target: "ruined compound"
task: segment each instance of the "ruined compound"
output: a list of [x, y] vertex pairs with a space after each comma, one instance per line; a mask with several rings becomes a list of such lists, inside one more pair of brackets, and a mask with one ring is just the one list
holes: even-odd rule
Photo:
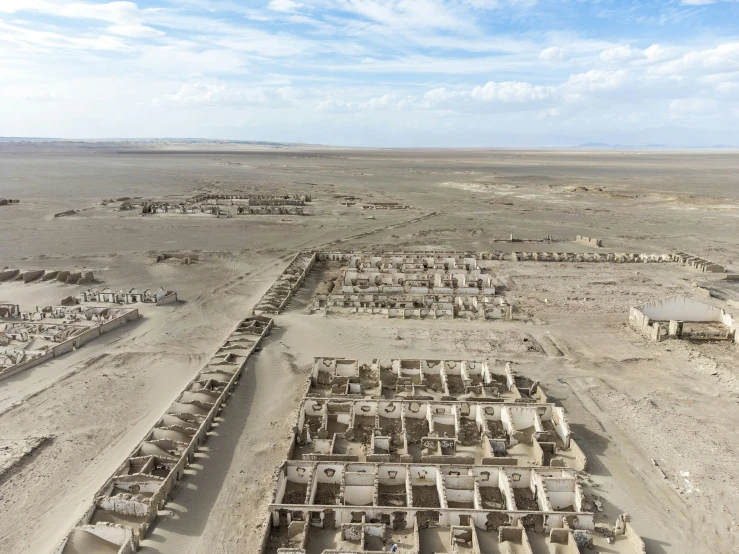
[[594, 514], [584, 508], [584, 496], [576, 472], [586, 469], [586, 459], [573, 438], [563, 410], [549, 403], [539, 384], [512, 371], [509, 363], [498, 373], [485, 361], [396, 359], [383, 363], [377, 360], [367, 363], [342, 358], [316, 358], [304, 399], [299, 409], [288, 459], [278, 470], [261, 550], [262, 554], [328, 554], [387, 551], [396, 544], [399, 552], [457, 552], [484, 553], [581, 552], [580, 547], [610, 548], [619, 553], [642, 554], [646, 548], [623, 514], [608, 533], [595, 533]]
[[[272, 493], [264, 517], [259, 554], [334, 554], [387, 551], [395, 544], [401, 553], [466, 552], [477, 554], [586, 554], [592, 551], [643, 554], [648, 550], [625, 513], [606, 524], [596, 522], [596, 510], [586, 497], [588, 460], [563, 408], [549, 398], [534, 374], [516, 371], [517, 359], [459, 359], [451, 351], [437, 358], [385, 357], [358, 359], [329, 355], [314, 358], [295, 415], [284, 460], [275, 470]], [[98, 491], [88, 509], [53, 554], [81, 554], [89, 551], [125, 554], [135, 552], [147, 536], [224, 405], [252, 353], [257, 350], [296, 295], [310, 277], [316, 290], [304, 307], [311, 318], [355, 315], [407, 319], [447, 319], [451, 325], [501, 320], [503, 326], [513, 324], [520, 293], [514, 281], [500, 274], [501, 263], [561, 262], [611, 264], [663, 264], [667, 268], [715, 273], [720, 267], [705, 260], [679, 254], [558, 253], [537, 252], [382, 252], [304, 250], [295, 254], [248, 315]], [[669, 337], [698, 341], [739, 341], [735, 318], [717, 304], [677, 295], [632, 306], [627, 320], [634, 329], [657, 343]], [[106, 303], [163, 302], [178, 299], [173, 291], [90, 289], [73, 299]], [[1, 305], [0, 316], [25, 320], [15, 305]], [[188, 254], [159, 255], [156, 262], [188, 259]]]

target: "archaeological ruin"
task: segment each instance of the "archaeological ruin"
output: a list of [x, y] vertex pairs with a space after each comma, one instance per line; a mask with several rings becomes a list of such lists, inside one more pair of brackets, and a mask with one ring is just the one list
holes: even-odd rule
[[[596, 509], [587, 501], [588, 461], [564, 409], [548, 397], [533, 371], [518, 372], [516, 359], [459, 359], [450, 351], [437, 359], [390, 356], [366, 359], [331, 356], [315, 357], [296, 410], [284, 461], [275, 469], [272, 494], [264, 516], [261, 543], [248, 551], [263, 554], [340, 554], [391, 551], [407, 554], [442, 552], [541, 554], [646, 553], [646, 547], [625, 513], [606, 524], [596, 522]], [[448, 325], [473, 326], [456, 320], [514, 320], [517, 287], [500, 273], [501, 264], [535, 261], [616, 264], [657, 264], [706, 272], [719, 271], [716, 264], [681, 254], [556, 253], [539, 252], [385, 252], [305, 250], [297, 253], [255, 306], [96, 494], [84, 515], [53, 554], [79, 554], [94, 544], [99, 552], [130, 554], [138, 549], [199, 448], [252, 355], [307, 280], [314, 291], [305, 307], [312, 317], [362, 315], [406, 319], [448, 319]], [[669, 338], [739, 342], [736, 320], [725, 309], [681, 295], [632, 306], [628, 317], [632, 327], [657, 342]], [[6, 348], [25, 346], [40, 338], [68, 346], [78, 331], [40, 327], [49, 315], [25, 315], [13, 304], [1, 304], [0, 317], [5, 323]], [[123, 303], [176, 301], [174, 291], [90, 289], [74, 297], [77, 302]], [[110, 307], [96, 313], [100, 328], [136, 310]], [[156, 262], [193, 260], [196, 254], [158, 254]], [[82, 307], [60, 309], [63, 317], [86, 318]], [[243, 200], [202, 194], [199, 202]], [[600, 240], [578, 237], [576, 241], [600, 248]], [[12, 359], [17, 366], [37, 359]]]
[[95, 282], [95, 277], [93, 271], [87, 270], [27, 270], [5, 267], [0, 272], [0, 282], [22, 281], [24, 284], [28, 283], [46, 281], [54, 281], [69, 284], [83, 284]]
[[390, 318], [429, 318], [512, 319], [513, 308], [507, 302], [504, 296], [496, 293], [496, 286], [502, 286], [488, 269], [488, 264], [474, 256], [423, 256], [405, 255], [389, 256], [357, 253], [350, 254], [337, 265], [337, 261], [328, 254], [319, 255], [328, 265], [329, 278], [316, 292], [313, 302], [313, 309], [327, 313], [342, 313], [380, 315]]
[[138, 308], [105, 307], [97, 306], [64, 306], [39, 308], [35, 311], [22, 312], [17, 304], [0, 304], [0, 380], [77, 349], [90, 341], [139, 317]]
[[176, 202], [169, 199], [129, 199], [123, 202], [108, 201], [106, 205], [116, 206], [123, 211], [134, 209], [139, 209], [143, 215], [162, 214], [209, 215], [220, 217], [231, 217], [243, 215], [305, 215], [304, 207], [313, 200], [310, 195], [302, 194], [267, 195], [202, 193]]
[[715, 341], [724, 340], [733, 341], [739, 344], [739, 320], [722, 308], [681, 295], [657, 300], [631, 308], [629, 315], [629, 322], [632, 327], [652, 340], [658, 342], [670, 338], [692, 340]]
[[176, 292], [166, 290], [160, 287], [155, 290], [147, 289], [142, 290], [135, 288], [113, 291], [108, 287], [101, 289], [89, 289], [73, 297], [69, 297], [68, 303], [73, 304], [92, 302], [110, 303], [117, 304], [150, 303], [158, 306], [175, 302], [178, 300]]
[[537, 552], [586, 552], [580, 548], [605, 548], [618, 553], [643, 554], [646, 548], [624, 514], [609, 530], [595, 532], [594, 514], [584, 507], [584, 495], [577, 473], [586, 469], [586, 459], [574, 439], [563, 410], [550, 403], [538, 383], [513, 371], [510, 364], [495, 369], [487, 361], [398, 359], [365, 363], [345, 358], [315, 358], [304, 400], [300, 404], [287, 460], [279, 467], [260, 552], [264, 554], [331, 554], [385, 551], [412, 553], [436, 551], [482, 553], [505, 552], [532, 553], [531, 544], [537, 545]]
[[138, 550], [140, 542], [155, 523], [160, 510], [184, 475], [184, 471], [193, 461], [196, 450], [203, 443], [230, 392], [236, 384], [249, 358], [272, 328], [272, 319], [256, 316], [244, 319], [178, 397], [115, 472], [96, 493], [92, 503], [78, 523], [61, 542], [53, 554], [85, 554], [93, 552], [108, 552], [118, 554], [129, 554]]

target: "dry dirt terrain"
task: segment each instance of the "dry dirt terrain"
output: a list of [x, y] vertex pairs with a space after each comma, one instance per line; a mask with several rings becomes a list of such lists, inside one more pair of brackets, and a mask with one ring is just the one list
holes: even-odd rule
[[[604, 239], [604, 252], [688, 252], [739, 271], [739, 157], [733, 152], [430, 150], [363, 150], [252, 146], [106, 143], [0, 143], [0, 197], [21, 200], [0, 208], [0, 266], [30, 269], [89, 268], [110, 289], [163, 287], [178, 292], [180, 303], [141, 307], [142, 318], [96, 339], [85, 347], [0, 381], [0, 553], [49, 553], [83, 514], [97, 491], [241, 319], [245, 317], [299, 249], [320, 249], [592, 252], [592, 248], [571, 242], [577, 234]], [[419, 357], [515, 360], [518, 372], [540, 381], [550, 397], [565, 408], [576, 437], [589, 459], [588, 497], [601, 500], [608, 521], [627, 511], [651, 554], [736, 553], [739, 538], [739, 345], [728, 343], [650, 342], [627, 326], [629, 306], [675, 293], [694, 294], [696, 284], [714, 289], [720, 300], [739, 300], [739, 286], [676, 264], [597, 264], [500, 261], [493, 270], [506, 281], [518, 314], [515, 321], [415, 321], [310, 314], [307, 308], [322, 276], [317, 268], [275, 323], [275, 330], [249, 364], [214, 430], [140, 550], [148, 554], [253, 553], [260, 540], [275, 467], [285, 458], [289, 434], [313, 356], [344, 356], [357, 359]], [[202, 191], [311, 194], [305, 215], [253, 215], [230, 218], [177, 214], [141, 215], [140, 211], [117, 211], [100, 203], [104, 198], [188, 196]], [[0, 283], [0, 303], [12, 302], [29, 311], [83, 291], [88, 285]], [[156, 263], [157, 254], [191, 252], [200, 258], [192, 264]], [[361, 210], [360, 203], [398, 202], [409, 209]]]

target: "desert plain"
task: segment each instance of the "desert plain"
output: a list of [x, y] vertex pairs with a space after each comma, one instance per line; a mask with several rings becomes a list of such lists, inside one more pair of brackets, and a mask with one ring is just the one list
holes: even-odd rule
[[[51, 553], [84, 514], [96, 493], [234, 328], [248, 314], [299, 251], [592, 252], [592, 247], [573, 241], [577, 235], [602, 238], [602, 252], [691, 253], [739, 273], [739, 157], [731, 151], [581, 150], [570, 151], [355, 149], [222, 143], [110, 142], [0, 142], [0, 197], [20, 200], [0, 208], [0, 267], [53, 270], [61, 268], [94, 271], [97, 287], [175, 290], [179, 301], [165, 306], [140, 305], [140, 318], [77, 349], [0, 381], [0, 553]], [[413, 320], [311, 313], [312, 297], [323, 279], [320, 266], [313, 270], [282, 313], [275, 315], [273, 332], [250, 361], [212, 430], [139, 548], [147, 554], [259, 553], [276, 467], [285, 459], [297, 409], [315, 356], [515, 360], [518, 372], [539, 381], [552, 402], [565, 408], [572, 431], [589, 462], [582, 483], [589, 503], [609, 522], [626, 512], [650, 554], [733, 553], [739, 541], [739, 345], [731, 341], [651, 341], [628, 326], [630, 307], [675, 294], [696, 297], [697, 288], [712, 291], [712, 303], [738, 313], [739, 281], [674, 264], [550, 263], [495, 261], [492, 269], [514, 307], [513, 321]], [[223, 216], [171, 213], [142, 215], [140, 209], [118, 210], [113, 198], [179, 199], [198, 194], [310, 194], [304, 215], [287, 214]], [[0, 301], [32, 311], [85, 291], [91, 284], [0, 282]], [[162, 253], [187, 253], [198, 258], [192, 264], [156, 261]], [[361, 209], [372, 204], [395, 203], [404, 209]]]

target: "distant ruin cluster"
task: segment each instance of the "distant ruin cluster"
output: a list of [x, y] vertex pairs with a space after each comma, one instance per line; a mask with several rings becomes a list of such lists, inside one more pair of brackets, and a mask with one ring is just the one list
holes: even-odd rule
[[365, 203], [358, 202], [359, 198], [357, 197], [342, 197], [346, 198], [339, 203], [342, 205], [348, 207], [359, 206], [363, 210], [403, 210], [412, 209], [412, 206], [408, 205], [404, 205], [397, 202], [363, 202]]
[[227, 397], [236, 385], [248, 359], [271, 329], [274, 322], [268, 318], [257, 316], [244, 319], [236, 328], [193, 380], [189, 383], [146, 436], [96, 494], [93, 502], [81, 519], [54, 551], [53, 554], [87, 551], [79, 547], [86, 544], [91, 535], [110, 545], [110, 551], [119, 554], [130, 554], [138, 550], [140, 542], [152, 525], [190, 463], [194, 461], [197, 448], [204, 442]]
[[577, 262], [626, 263], [675, 263], [696, 268], [703, 272], [723, 273], [727, 270], [723, 266], [700, 258], [682, 253], [666, 254], [631, 253], [599, 253], [595, 252], [583, 253], [527, 252], [513, 252], [510, 256], [510, 260], [517, 261]]
[[404, 205], [397, 202], [376, 202], [372, 203], [364, 203], [360, 205], [363, 210], [403, 210], [410, 209], [413, 207], [409, 205]]
[[579, 253], [565, 252], [561, 253], [551, 252], [514, 252], [510, 254], [512, 261], [536, 261], [559, 262], [584, 262], [617, 263], [661, 263], [674, 262], [672, 255], [668, 254], [608, 253], [599, 253], [595, 252]]
[[456, 552], [531, 552], [530, 544], [547, 540], [557, 552], [579, 554], [580, 548], [612, 544], [619, 553], [644, 554], [644, 543], [631, 527], [628, 515], [621, 516], [606, 537], [595, 532], [595, 514], [589, 510], [576, 472], [586, 470], [586, 459], [572, 435], [564, 410], [550, 403], [538, 383], [515, 373], [508, 364], [499, 372], [488, 361], [403, 359], [366, 362], [341, 358], [315, 358], [304, 400], [300, 404], [287, 460], [278, 469], [260, 554], [334, 554], [387, 551], [395, 544], [399, 553], [435, 552], [434, 545]]
[[396, 317], [405, 318], [411, 317], [426, 318], [462, 317], [470, 319], [511, 319], [513, 311], [503, 296], [496, 293], [495, 277], [490, 273], [488, 264], [474, 256], [439, 256], [351, 254], [346, 261], [347, 266], [340, 269], [339, 277], [334, 281], [329, 281], [315, 294], [312, 308], [330, 313], [380, 314], [390, 318]]
[[109, 288], [97, 289], [89, 289], [73, 297], [69, 297], [63, 301], [63, 303], [76, 304], [91, 302], [110, 303], [116, 304], [151, 303], [158, 305], [162, 305], [178, 301], [176, 291], [169, 291], [160, 287], [155, 290], [148, 289], [142, 290], [135, 288], [124, 290], [113, 291]]
[[5, 206], [13, 204], [18, 204], [20, 200], [16, 199], [12, 199], [0, 198], [0, 206]]
[[575, 241], [575, 242], [583, 244], [589, 246], [598, 248], [603, 247], [603, 240], [601, 239], [594, 238], [577, 235]]
[[232, 217], [236, 215], [304, 215], [304, 206], [312, 200], [311, 196], [306, 194], [290, 195], [274, 195], [218, 194], [204, 193], [186, 199], [181, 202], [174, 202], [167, 200], [143, 200], [136, 204], [129, 202], [121, 205], [120, 209], [133, 209], [139, 206], [143, 215], [169, 213], [214, 215], [218, 217]]
[[37, 281], [56, 281], [68, 284], [81, 284], [90, 283], [95, 281], [95, 277], [93, 271], [61, 270], [27, 270], [15, 269], [6, 267], [0, 271], [0, 282], [19, 281], [26, 283]]
[[157, 255], [155, 263], [178, 262], [184, 265], [189, 265], [192, 263], [199, 261], [199, 255], [188, 253], [164, 253]]
[[47, 360], [72, 351], [103, 334], [138, 318], [139, 314], [137, 308], [122, 308], [87, 306], [71, 306], [47, 307], [28, 312], [21, 311], [19, 306], [14, 304], [0, 304], [0, 380], [35, 366]]

